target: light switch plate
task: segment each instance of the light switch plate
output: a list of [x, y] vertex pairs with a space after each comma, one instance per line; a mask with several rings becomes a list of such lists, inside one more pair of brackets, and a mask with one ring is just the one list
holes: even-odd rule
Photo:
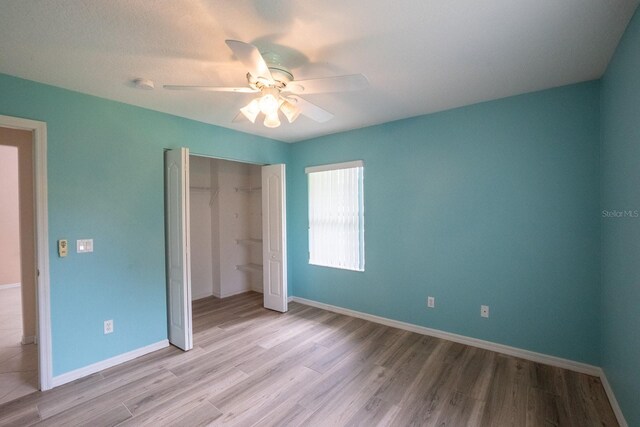
[[77, 240], [77, 253], [84, 253], [93, 252], [93, 239], [84, 239], [80, 240]]

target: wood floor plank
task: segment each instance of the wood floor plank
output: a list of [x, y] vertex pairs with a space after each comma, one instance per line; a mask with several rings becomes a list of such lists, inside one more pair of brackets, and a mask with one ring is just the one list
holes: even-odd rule
[[39, 413], [35, 404], [30, 404], [30, 405], [15, 409], [9, 410], [0, 410], [0, 426], [10, 427], [17, 426], [15, 427], [35, 424], [41, 420]]
[[46, 392], [36, 392], [0, 406], [0, 425], [87, 425], [93, 427], [105, 425], [137, 426], [192, 425], [275, 426], [516, 426], [520, 427], [555, 426], [581, 427], [618, 425], [600, 380], [594, 377], [436, 338], [422, 335], [291, 302], [289, 313], [279, 313], [262, 309], [262, 294], [249, 292], [222, 300], [210, 297], [193, 302], [194, 348], [188, 352], [169, 347]]
[[399, 407], [378, 397], [372, 397], [366, 402], [364, 406], [347, 421], [345, 425], [351, 427], [388, 426], [396, 415], [399, 409]]
[[558, 411], [559, 407], [557, 402], [558, 396], [536, 387], [530, 387], [528, 391], [528, 397], [526, 419], [526, 426], [531, 427], [542, 426], [555, 427], [560, 425], [561, 416]]
[[484, 349], [468, 347], [465, 359], [461, 362], [462, 366], [462, 371], [457, 381], [454, 386], [455, 390], [477, 400], [485, 400], [492, 380], [492, 373], [494, 369], [496, 353]]
[[153, 389], [124, 401], [125, 405], [131, 413], [135, 416], [154, 410], [161, 406], [178, 403], [202, 396], [202, 400], [209, 399], [211, 396], [221, 392], [247, 378], [245, 373], [234, 368], [226, 368], [213, 375], [200, 376], [196, 381], [194, 378], [176, 378], [174, 382], [160, 389]]
[[[412, 343], [411, 347], [406, 347], [402, 353], [397, 355], [398, 359], [392, 363], [388, 363], [387, 367], [393, 371], [394, 375], [389, 377], [387, 381], [382, 384], [375, 394], [376, 397], [395, 404], [398, 404], [405, 399], [405, 395], [411, 390], [411, 386], [419, 379], [419, 375], [425, 365], [426, 361], [425, 356], [431, 354], [431, 351], [425, 352], [420, 340], [413, 341], [408, 339], [407, 344]], [[437, 340], [429, 340], [427, 341], [433, 350], [441, 343]]]
[[223, 414], [214, 406], [209, 402], [205, 401], [194, 407], [188, 411], [176, 414], [165, 420], [162, 424], [168, 427], [182, 427], [187, 426], [191, 427], [208, 426], [219, 419]]
[[216, 395], [211, 398], [211, 402], [217, 407], [223, 410], [228, 407], [232, 407], [238, 402], [250, 396], [254, 396], [266, 389], [273, 387], [274, 382], [282, 381], [280, 376], [288, 375], [289, 371], [308, 373], [309, 369], [291, 362], [298, 358], [302, 358], [318, 350], [321, 347], [311, 341], [284, 358], [279, 360], [273, 364], [268, 364], [262, 369], [255, 372], [243, 381], [223, 392]]
[[340, 391], [335, 393], [318, 408], [306, 421], [307, 425], [336, 425], [341, 426], [346, 424], [359, 410], [365, 406], [379, 387], [392, 373], [386, 368], [379, 366], [374, 366], [370, 369], [364, 370], [361, 381], [351, 383]]
[[[262, 419], [265, 413], [270, 411], [273, 407], [277, 407], [287, 401], [288, 397], [293, 394], [299, 389], [313, 381], [320, 375], [316, 372], [304, 367], [296, 367], [271, 377], [271, 380], [266, 387], [254, 388], [242, 398], [227, 399], [216, 405], [224, 411], [224, 415], [217, 422], [218, 425], [243, 425], [250, 426]], [[212, 403], [218, 399], [214, 398]]]
[[[568, 371], [564, 375], [567, 389], [567, 393], [562, 396], [566, 411], [571, 416], [573, 425], [586, 426], [617, 425], [614, 416], [608, 416], [611, 412], [597, 403], [600, 399], [594, 396], [591, 387], [597, 387], [604, 392], [597, 378]], [[607, 412], [607, 415], [599, 415], [603, 411]]]
[[281, 405], [270, 411], [265, 413], [263, 417], [254, 423], [253, 426], [258, 427], [279, 427], [283, 426], [292, 427], [300, 427], [306, 425], [305, 420], [313, 413], [310, 410], [292, 401], [288, 401], [285, 405]]
[[[206, 395], [200, 395], [198, 396], [193, 396], [188, 399], [181, 399], [176, 402], [172, 402], [158, 407], [152, 411], [148, 411], [129, 419], [117, 425], [120, 427], [157, 426], [163, 426], [172, 425], [179, 426], [206, 425], [215, 421], [222, 413], [209, 402]], [[186, 424], [186, 420], [190, 420], [193, 424]]]
[[496, 364], [492, 376], [492, 381], [489, 389], [481, 425], [486, 426], [504, 425], [509, 426], [519, 426], [526, 425], [528, 392], [529, 392], [531, 362], [499, 354], [496, 359]]
[[453, 343], [439, 340], [432, 351], [428, 353], [420, 371], [411, 385], [407, 388], [399, 405], [401, 407], [393, 421], [393, 425], [434, 425], [445, 405], [448, 397], [453, 390], [456, 378], [460, 373], [455, 366], [442, 362]]
[[367, 322], [361, 319], [355, 318], [350, 318], [347, 323], [337, 328], [329, 334], [322, 339], [316, 341], [321, 345], [327, 347], [331, 347], [337, 342], [343, 339], [348, 336], [355, 331], [366, 324]]
[[171, 384], [175, 377], [171, 372], [166, 371], [154, 372], [148, 375], [129, 382], [102, 394], [95, 395], [90, 399], [86, 399], [88, 393], [72, 400], [46, 405], [37, 405], [42, 419], [41, 424], [54, 426], [59, 425], [75, 425], [84, 424], [116, 407], [125, 400], [136, 395]]
[[262, 347], [269, 349], [276, 346], [281, 343], [304, 333], [310, 339], [318, 340], [335, 329], [335, 326], [342, 325], [348, 321], [344, 316], [339, 316], [332, 313], [325, 313], [324, 315], [311, 320], [301, 319], [293, 324], [288, 318], [285, 324], [275, 326], [281, 326], [278, 333], [265, 336], [257, 340], [256, 344]]
[[347, 355], [353, 352], [357, 352], [361, 351], [361, 347], [365, 346], [368, 340], [375, 340], [385, 330], [378, 325], [367, 323], [342, 339], [334, 345], [328, 350], [318, 355], [312, 363], [306, 365], [310, 368], [318, 372], [322, 373], [326, 372], [341, 361]]
[[439, 416], [434, 425], [441, 426], [476, 426], [480, 425], [485, 403], [462, 393], [457, 391], [452, 391], [444, 403], [439, 413]]

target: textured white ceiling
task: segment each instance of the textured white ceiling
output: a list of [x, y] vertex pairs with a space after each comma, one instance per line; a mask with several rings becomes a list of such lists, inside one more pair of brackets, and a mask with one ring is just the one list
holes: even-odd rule
[[[0, 0], [0, 72], [288, 142], [295, 141], [513, 95], [601, 77], [639, 0], [327, 0], [323, 1], [281, 0], [109, 0]], [[279, 52], [297, 80], [363, 72], [372, 84], [367, 91], [336, 94], [308, 95], [304, 98], [334, 113], [336, 118], [320, 125], [303, 116], [295, 122], [271, 130], [258, 123], [232, 123], [233, 117], [252, 98], [248, 94], [168, 91], [160, 88], [164, 84], [245, 86], [246, 71], [223, 42], [229, 38], [253, 43], [263, 51]], [[135, 90], [130, 81], [138, 77], [155, 80], [155, 91]]]

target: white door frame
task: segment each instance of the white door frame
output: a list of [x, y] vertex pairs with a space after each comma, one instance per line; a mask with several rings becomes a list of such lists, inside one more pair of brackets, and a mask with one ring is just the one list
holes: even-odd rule
[[49, 262], [47, 190], [47, 127], [45, 122], [0, 115], [0, 127], [33, 131], [34, 182], [35, 190], [35, 225], [37, 277], [36, 295], [37, 307], [37, 329], [36, 333], [39, 355], [39, 386], [42, 391], [52, 388], [52, 353], [50, 309], [50, 285]]

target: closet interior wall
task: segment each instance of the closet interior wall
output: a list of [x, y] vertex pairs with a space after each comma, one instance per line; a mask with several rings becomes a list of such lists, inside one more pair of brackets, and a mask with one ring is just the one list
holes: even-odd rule
[[251, 290], [262, 292], [262, 245], [261, 166], [195, 156], [190, 156], [191, 267], [192, 299], [200, 299], [211, 295], [222, 298]]

